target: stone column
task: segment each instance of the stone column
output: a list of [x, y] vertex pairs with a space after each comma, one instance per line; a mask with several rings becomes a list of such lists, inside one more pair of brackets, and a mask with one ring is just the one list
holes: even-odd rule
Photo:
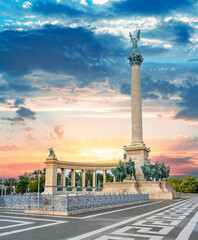
[[63, 168], [61, 168], [61, 186], [65, 187], [65, 169]]
[[93, 170], [93, 182], [92, 187], [96, 187], [96, 170]]
[[131, 101], [132, 109], [131, 107], [132, 121], [132, 140], [131, 145], [143, 145], [142, 126], [142, 111], [141, 92], [140, 72], [140, 64], [133, 64], [131, 67], [131, 73], [132, 71], [131, 78]]
[[103, 184], [106, 183], [106, 170], [103, 170]]
[[75, 187], [75, 169], [71, 169], [71, 187]]
[[57, 191], [57, 168], [58, 162], [57, 158], [53, 156], [49, 156], [46, 160], [45, 162], [46, 166], [46, 170], [45, 183], [45, 189], [44, 193], [52, 193]]
[[83, 169], [82, 172], [82, 187], [85, 187], [85, 182], [86, 170]]
[[113, 178], [113, 182], [116, 182], [116, 178], [114, 176]]

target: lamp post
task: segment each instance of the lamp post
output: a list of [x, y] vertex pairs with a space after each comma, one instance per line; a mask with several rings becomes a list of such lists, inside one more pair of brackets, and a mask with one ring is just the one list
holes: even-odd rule
[[38, 165], [37, 164], [38, 168], [38, 210], [40, 207], [40, 166]]
[[40, 170], [39, 168], [38, 181], [38, 210], [40, 207]]

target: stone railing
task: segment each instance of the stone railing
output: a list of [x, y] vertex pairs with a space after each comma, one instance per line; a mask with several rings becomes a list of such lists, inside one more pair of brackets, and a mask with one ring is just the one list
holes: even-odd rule
[[36, 194], [18, 195], [0, 196], [0, 207], [16, 209], [36, 210], [40, 211], [59, 212], [63, 212], [68, 213], [68, 215], [72, 214], [76, 214], [80, 212], [96, 211], [102, 209], [128, 205], [134, 204], [135, 203], [149, 201], [149, 194], [145, 193], [139, 194], [96, 194], [92, 193], [86, 194], [80, 194], [76, 193], [75, 195], [67, 195], [69, 194], [63, 195], [52, 194], [40, 195], [39, 198]]

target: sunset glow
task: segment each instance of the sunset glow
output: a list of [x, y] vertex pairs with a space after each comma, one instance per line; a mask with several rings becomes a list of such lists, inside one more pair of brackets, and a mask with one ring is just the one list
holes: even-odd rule
[[152, 162], [162, 161], [171, 166], [171, 175], [194, 175], [198, 177], [198, 113], [197, 109], [198, 95], [198, 18], [192, 10], [197, 8], [197, 1], [178, 1], [176, 5], [171, 1], [165, 1], [159, 10], [156, 6], [152, 9], [137, 5], [133, 9], [130, 0], [106, 1], [65, 1], [41, 1], [37, 0], [29, 1], [13, 1], [9, 4], [4, 0], [0, 4], [1, 15], [0, 20], [0, 129], [0, 178], [17, 177], [25, 172], [30, 172], [36, 169], [44, 167], [44, 162], [48, 155], [48, 147], [53, 146], [58, 159], [64, 161], [117, 161], [123, 158], [123, 146], [131, 144], [131, 104], [130, 91], [131, 72], [127, 56], [131, 51], [131, 45], [128, 35], [129, 31], [134, 35], [140, 27], [141, 31], [140, 49], [144, 59], [141, 69], [143, 124], [144, 139], [146, 146], [151, 148], [150, 157]]

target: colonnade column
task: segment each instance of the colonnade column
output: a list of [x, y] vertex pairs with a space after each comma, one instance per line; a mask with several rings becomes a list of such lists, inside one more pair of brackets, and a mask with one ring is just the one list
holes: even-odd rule
[[82, 172], [82, 187], [85, 187], [85, 182], [86, 170], [83, 169]]
[[75, 187], [75, 169], [71, 169], [71, 187]]
[[63, 168], [61, 168], [61, 186], [65, 187], [65, 169]]
[[106, 183], [106, 170], [103, 170], [103, 184]]
[[93, 182], [92, 187], [96, 187], [96, 170], [93, 170]]

